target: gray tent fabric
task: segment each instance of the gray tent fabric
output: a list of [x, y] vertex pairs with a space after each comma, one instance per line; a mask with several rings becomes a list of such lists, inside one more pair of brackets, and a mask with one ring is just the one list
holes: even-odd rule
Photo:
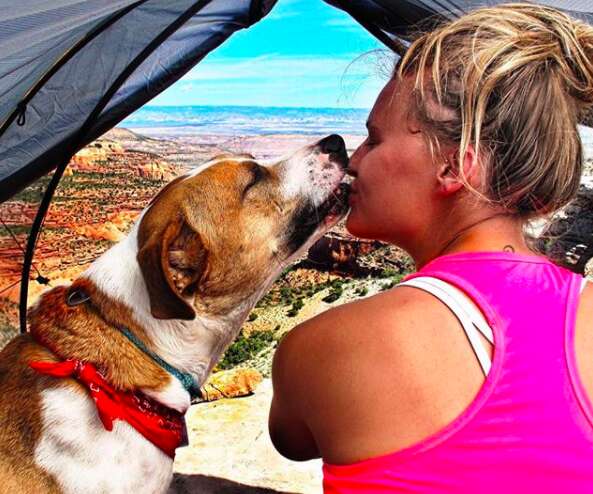
[[[277, 0], [21, 0], [17, 5], [12, 1], [0, 0], [0, 172], [0, 202], [9, 198], [33, 181], [61, 164], [79, 149], [107, 130], [169, 86], [237, 30], [249, 27], [269, 12]], [[476, 7], [501, 3], [495, 0], [324, 0], [329, 4], [347, 12], [389, 47], [402, 51], [419, 24], [429, 26], [432, 19], [452, 18]], [[539, 3], [559, 8], [593, 24], [593, 3], [589, 0], [539, 0]]]
[[[13, 0], [0, 0], [0, 156], [0, 202], [6, 200], [49, 171], [56, 169], [43, 197], [29, 235], [23, 264], [22, 279], [28, 280], [36, 241], [53, 194], [68, 163], [73, 154], [169, 86], [236, 31], [250, 26], [268, 14], [276, 0], [21, 0], [15, 5]], [[345, 11], [390, 48], [401, 54], [417, 27], [429, 28], [431, 22], [458, 16], [471, 9], [503, 2], [495, 0], [324, 0], [329, 4]], [[590, 0], [540, 0], [539, 3], [559, 8], [593, 24], [593, 5]], [[21, 330], [26, 331], [26, 308], [28, 283], [22, 283], [20, 301]]]
[[[506, 3], [511, 0], [323, 0], [327, 3], [348, 13], [372, 34], [401, 56], [409, 44], [415, 34], [429, 30], [442, 21], [456, 18], [474, 9], [489, 6]], [[530, 0], [531, 3], [557, 8], [573, 17], [593, 25], [593, 0]], [[593, 127], [593, 111], [583, 118], [582, 125]]]
[[[248, 27], [269, 12], [276, 0], [149, 0], [129, 1], [82, 0], [22, 1], [16, 9], [13, 3], [0, 0], [0, 179], [0, 201], [6, 200], [32, 181], [54, 168], [65, 158], [104, 132], [173, 83], [234, 32]], [[34, 85], [45, 77], [46, 81], [37, 89]], [[46, 78], [52, 67], [55, 73]]]
[[[53, 194], [72, 155], [178, 79], [235, 31], [251, 26], [269, 12], [277, 0], [138, 0], [134, 1], [66, 0], [23, 0], [18, 11], [4, 0], [0, 2], [0, 76], [0, 94], [3, 100], [0, 115], [0, 202], [8, 199], [36, 179], [55, 168], [31, 228], [23, 261], [22, 280], [28, 280], [37, 238]], [[26, 331], [28, 283], [22, 282], [20, 296], [20, 323], [22, 332]]]
[[[324, 0], [329, 4], [345, 11], [375, 35], [381, 37], [378, 32], [401, 41], [409, 41], [411, 36], [420, 28], [427, 29], [435, 23], [443, 20], [456, 18], [476, 8], [495, 5], [508, 2], [499, 0]], [[593, 0], [534, 0], [532, 3], [553, 7], [563, 11], [574, 17], [593, 24]]]

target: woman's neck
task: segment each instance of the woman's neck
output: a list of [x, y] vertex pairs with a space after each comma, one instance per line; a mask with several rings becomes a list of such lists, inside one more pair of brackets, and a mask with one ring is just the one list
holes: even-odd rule
[[442, 234], [431, 242], [424, 242], [422, 247], [426, 246], [428, 248], [419, 248], [416, 253], [409, 252], [414, 259], [418, 270], [432, 259], [448, 254], [460, 252], [491, 251], [506, 251], [529, 254], [533, 254], [524, 238], [522, 221], [505, 213], [491, 213], [478, 218], [474, 218], [456, 226], [441, 229]]

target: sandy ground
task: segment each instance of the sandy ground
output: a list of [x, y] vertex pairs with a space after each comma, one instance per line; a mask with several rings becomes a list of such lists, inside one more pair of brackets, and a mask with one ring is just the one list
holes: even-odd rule
[[249, 494], [270, 493], [295, 493], [310, 494], [321, 493], [321, 459], [304, 462], [292, 462], [279, 455], [270, 441], [267, 429], [267, 418], [272, 395], [271, 379], [265, 379], [252, 396], [242, 398], [226, 399], [192, 406], [186, 416], [190, 445], [177, 451], [174, 469], [176, 473], [169, 494], [180, 494], [191, 493], [210, 494], [245, 493]]

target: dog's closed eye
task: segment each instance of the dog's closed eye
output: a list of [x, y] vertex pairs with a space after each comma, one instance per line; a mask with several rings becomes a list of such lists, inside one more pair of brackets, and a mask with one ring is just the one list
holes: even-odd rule
[[251, 178], [250, 180], [244, 189], [242, 193], [242, 197], [244, 197], [250, 188], [255, 185], [263, 179], [264, 179], [268, 172], [265, 168], [255, 163], [253, 163], [249, 170], [251, 174]]

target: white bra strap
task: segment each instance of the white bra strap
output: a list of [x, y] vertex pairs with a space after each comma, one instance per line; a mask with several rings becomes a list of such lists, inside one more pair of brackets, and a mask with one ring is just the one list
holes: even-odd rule
[[416, 278], [401, 283], [396, 286], [411, 286], [425, 290], [432, 294], [446, 304], [456, 316], [460, 322], [483, 371], [484, 375], [488, 375], [491, 367], [491, 363], [490, 358], [479, 337], [479, 334], [477, 329], [466, 312], [459, 304], [455, 298], [450, 295], [450, 293], [442, 288], [426, 282], [426, 277]]
[[492, 344], [494, 344], [494, 339], [493, 332], [481, 312], [474, 307], [468, 300], [466, 296], [459, 289], [440, 279], [426, 276], [417, 278], [440, 289], [450, 297], [454, 299], [457, 303], [465, 312], [471, 321], [488, 341]]
[[583, 277], [581, 284], [580, 293], [582, 293], [588, 281], [586, 277]]

